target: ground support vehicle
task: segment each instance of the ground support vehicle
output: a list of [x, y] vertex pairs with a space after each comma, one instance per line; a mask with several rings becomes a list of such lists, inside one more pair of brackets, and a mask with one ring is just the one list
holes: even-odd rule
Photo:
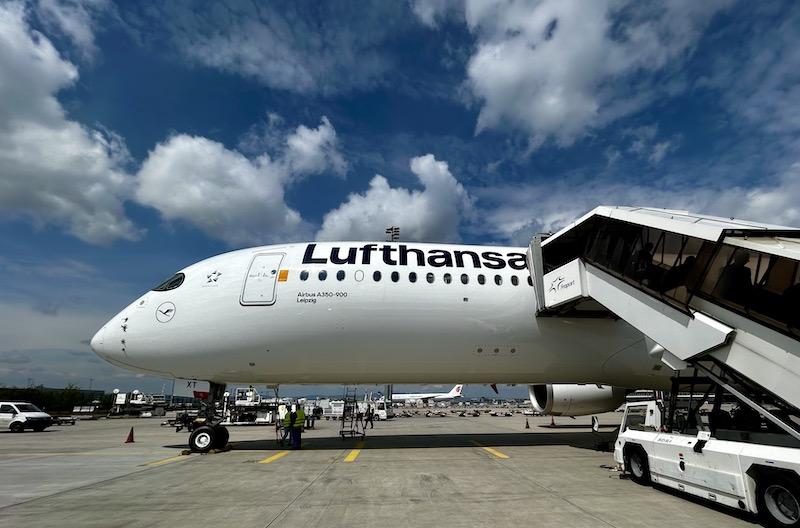
[[[736, 509], [756, 514], [768, 526], [800, 526], [800, 442], [757, 412], [737, 400], [719, 386], [696, 377], [682, 393], [675, 383], [670, 398], [627, 403], [614, 451], [615, 462], [637, 483], [647, 485], [651, 483], [667, 487]], [[766, 414], [780, 414], [780, 409], [764, 410]]]

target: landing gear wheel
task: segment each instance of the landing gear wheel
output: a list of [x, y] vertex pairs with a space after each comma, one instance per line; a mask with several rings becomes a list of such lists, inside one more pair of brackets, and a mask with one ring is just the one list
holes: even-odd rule
[[626, 456], [626, 465], [629, 470], [633, 481], [641, 485], [649, 485], [651, 481], [650, 476], [648, 461], [646, 453], [642, 448], [637, 446], [630, 449]]
[[229, 432], [226, 427], [219, 425], [213, 427], [214, 431], [214, 435], [213, 446], [214, 449], [222, 449], [226, 447], [228, 443], [229, 437]]
[[189, 440], [189, 449], [194, 452], [205, 453], [209, 452], [214, 447], [215, 435], [215, 431], [213, 427], [207, 425], [203, 425], [195, 429], [191, 434]]
[[761, 479], [757, 488], [757, 507], [759, 514], [767, 526], [774, 527], [800, 527], [800, 487], [795, 480], [779, 474], [766, 475]]

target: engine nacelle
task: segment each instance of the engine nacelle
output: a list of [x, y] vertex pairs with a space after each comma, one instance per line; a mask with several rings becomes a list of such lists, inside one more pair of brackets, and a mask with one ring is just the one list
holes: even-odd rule
[[546, 415], [559, 416], [580, 416], [596, 414], [615, 410], [624, 402], [628, 390], [607, 385], [587, 384], [538, 384], [529, 386], [529, 397], [535, 410]]

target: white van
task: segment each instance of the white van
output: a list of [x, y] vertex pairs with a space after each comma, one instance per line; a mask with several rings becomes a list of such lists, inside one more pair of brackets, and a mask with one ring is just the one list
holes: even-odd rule
[[383, 399], [379, 399], [375, 404], [375, 417], [379, 420], [385, 420], [390, 419], [395, 417], [394, 412], [391, 405], [387, 405], [386, 401]]
[[22, 402], [0, 402], [0, 428], [7, 428], [13, 432], [22, 432], [26, 429], [31, 429], [38, 432], [42, 431], [53, 423], [53, 418], [30, 403]]

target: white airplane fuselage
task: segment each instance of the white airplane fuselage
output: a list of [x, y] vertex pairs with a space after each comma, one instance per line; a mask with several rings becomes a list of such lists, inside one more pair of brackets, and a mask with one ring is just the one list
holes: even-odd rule
[[163, 377], [273, 384], [308, 383], [605, 383], [623, 387], [662, 388], [668, 383], [667, 372], [656, 370], [659, 360], [648, 356], [643, 336], [622, 320], [581, 318], [535, 318], [535, 296], [525, 261], [525, 248], [431, 244], [338, 242], [265, 246], [230, 252], [203, 260], [182, 270], [183, 282], [172, 290], [147, 292], [111, 319], [90, 342], [96, 353], [115, 365]]
[[392, 402], [407, 402], [428, 401], [432, 400], [437, 401], [446, 401], [462, 397], [461, 393], [463, 386], [460, 384], [455, 386], [450, 392], [428, 393], [392, 393]]

